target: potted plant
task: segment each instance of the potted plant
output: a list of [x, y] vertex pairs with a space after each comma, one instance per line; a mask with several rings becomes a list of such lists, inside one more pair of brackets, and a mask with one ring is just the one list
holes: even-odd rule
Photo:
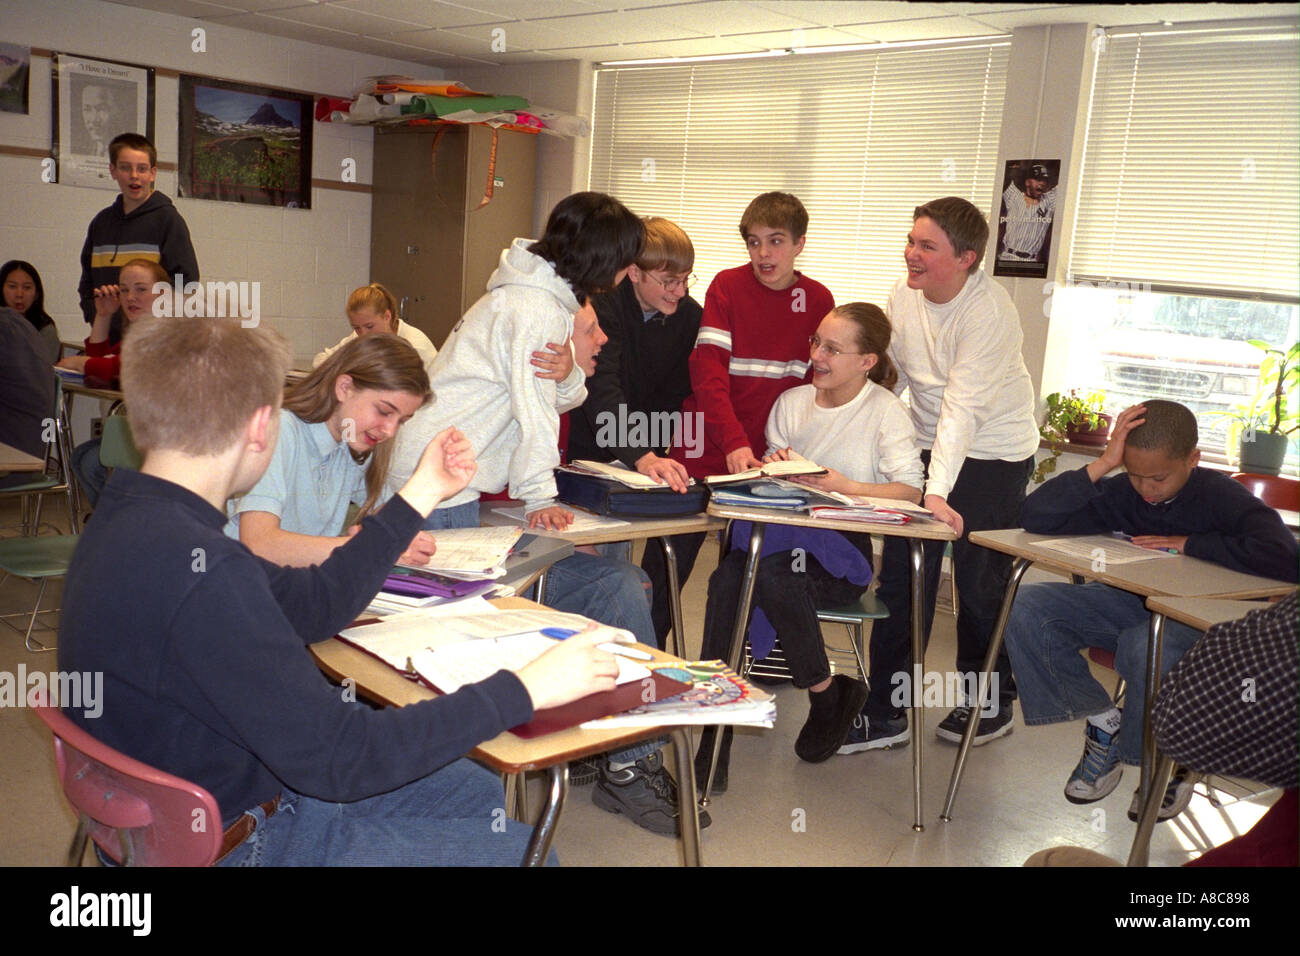
[[1038, 464], [1033, 475], [1033, 482], [1040, 483], [1055, 469], [1057, 461], [1067, 442], [1080, 445], [1105, 446], [1113, 419], [1102, 411], [1105, 399], [1105, 391], [1095, 390], [1082, 393], [1075, 388], [1064, 394], [1055, 391], [1046, 397], [1047, 412], [1039, 434], [1047, 445], [1048, 453]]
[[1300, 342], [1293, 343], [1284, 350], [1257, 339], [1249, 342], [1265, 353], [1260, 365], [1257, 392], [1251, 400], [1226, 413], [1234, 419], [1229, 431], [1225, 453], [1232, 459], [1234, 450], [1241, 472], [1275, 475], [1280, 472], [1290, 435], [1300, 429], [1296, 393], [1297, 384], [1300, 380]]

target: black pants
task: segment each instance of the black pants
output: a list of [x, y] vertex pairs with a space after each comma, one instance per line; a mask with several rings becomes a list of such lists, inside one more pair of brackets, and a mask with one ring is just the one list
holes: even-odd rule
[[[957, 670], [964, 674], [980, 672], [1009, 578], [1012, 557], [970, 543], [967, 534], [976, 531], [1018, 527], [1020, 509], [1033, 465], [1033, 457], [1018, 461], [966, 459], [946, 502], [964, 518], [963, 537], [953, 542], [953, 569], [958, 595], [957, 622]], [[884, 720], [897, 712], [890, 702], [895, 673], [911, 674], [911, 613], [910, 540], [885, 536], [877, 596], [888, 608], [890, 616], [873, 624], [869, 651], [870, 693], [866, 709], [869, 718]], [[928, 647], [941, 572], [945, 541], [924, 541], [924, 636]], [[1003, 704], [1015, 699], [1015, 688], [1006, 647], [1002, 646], [996, 664], [999, 696]], [[924, 450], [921, 455], [928, 472], [930, 451]]]
[[[662, 547], [658, 540], [646, 540], [641, 566], [650, 579], [652, 587], [652, 602], [651, 615], [659, 648], [665, 647], [666, 636], [672, 627], [667, 570]], [[675, 555], [679, 587], [684, 589], [706, 535], [701, 532], [692, 534], [669, 536]], [[677, 645], [679, 652], [684, 650], [684, 635], [678, 635]]]
[[[784, 551], [759, 558], [752, 604], [762, 609], [775, 629], [796, 687], [808, 688], [830, 677], [830, 670], [816, 613], [817, 608], [845, 604], [858, 598], [866, 588], [830, 575], [812, 555], [801, 555], [797, 562], [791, 551]], [[701, 660], [727, 659], [739, 602], [747, 551], [733, 549], [720, 563], [709, 582]]]

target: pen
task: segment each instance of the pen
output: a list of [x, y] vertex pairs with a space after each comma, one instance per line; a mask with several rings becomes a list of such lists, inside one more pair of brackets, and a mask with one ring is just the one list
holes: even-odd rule
[[[653, 660], [653, 656], [647, 653], [615, 643], [603, 643], [595, 646], [610, 653], [635, 659], [649, 661]], [[574, 629], [560, 628], [542, 628], [540, 634], [558, 640], [563, 640], [580, 632]]]

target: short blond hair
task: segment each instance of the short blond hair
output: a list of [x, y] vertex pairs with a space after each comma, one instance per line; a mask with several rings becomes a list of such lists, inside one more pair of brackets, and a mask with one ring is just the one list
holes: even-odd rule
[[645, 228], [645, 242], [635, 264], [644, 272], [664, 270], [671, 274], [679, 275], [690, 272], [694, 266], [694, 247], [688, 235], [675, 222], [659, 217], [650, 217], [643, 219]]
[[281, 336], [265, 327], [243, 328], [238, 320], [195, 318], [148, 318], [137, 321], [122, 348], [121, 382], [135, 444], [143, 452], [171, 450], [197, 456], [218, 455], [235, 443], [252, 415], [264, 405], [279, 409], [290, 358], [289, 346]]

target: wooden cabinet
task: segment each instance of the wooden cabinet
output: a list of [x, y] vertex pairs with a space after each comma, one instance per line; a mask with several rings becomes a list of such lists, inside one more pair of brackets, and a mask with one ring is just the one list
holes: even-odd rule
[[436, 130], [375, 129], [370, 272], [372, 280], [386, 285], [404, 305], [404, 320], [422, 329], [439, 348], [463, 313], [486, 291], [486, 282], [498, 263], [501, 251], [516, 237], [532, 235], [537, 136], [506, 130], [496, 131], [493, 197], [481, 208], [492, 163], [494, 130], [481, 126], [448, 126], [435, 144]]

